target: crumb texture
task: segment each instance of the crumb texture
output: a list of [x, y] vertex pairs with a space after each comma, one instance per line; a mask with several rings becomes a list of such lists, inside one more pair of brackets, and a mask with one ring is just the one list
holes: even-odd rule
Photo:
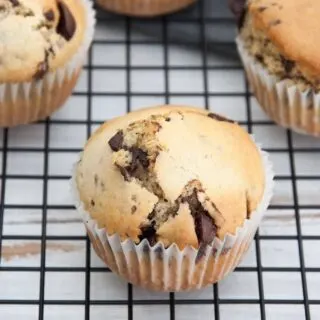
[[52, 62], [58, 57], [67, 44], [72, 38], [77, 28], [76, 21], [68, 6], [64, 0], [0, 0], [0, 83], [7, 81], [10, 77], [13, 79], [26, 78], [22, 80], [41, 79], [50, 70]]
[[235, 123], [218, 115], [187, 108], [162, 107], [140, 111], [114, 120], [98, 130], [88, 142], [77, 168], [77, 183], [81, 197], [86, 209], [98, 223], [100, 227], [105, 227], [110, 234], [117, 232], [123, 239], [130, 237], [137, 243], [147, 238], [151, 246], [161, 240], [166, 247], [175, 242], [180, 248], [191, 245], [197, 248], [202, 245], [210, 244], [215, 237], [223, 238], [226, 233], [233, 233], [256, 208], [261, 200], [264, 188], [264, 171], [260, 154], [248, 134]]
[[312, 89], [316, 91], [320, 90], [320, 60], [319, 62], [320, 46], [316, 30], [320, 29], [320, 21], [318, 17], [318, 13], [320, 9], [320, 2], [311, 0], [300, 0], [296, 1], [286, 0], [249, 0], [246, 12], [244, 25], [241, 29], [240, 34], [249, 53], [271, 73], [281, 80], [286, 79], [291, 84], [297, 85], [302, 90]]

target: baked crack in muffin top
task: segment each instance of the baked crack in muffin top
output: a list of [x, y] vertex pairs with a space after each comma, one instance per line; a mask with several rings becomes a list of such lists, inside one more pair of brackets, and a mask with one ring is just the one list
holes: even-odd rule
[[94, 134], [85, 147], [81, 160], [77, 166], [77, 176], [76, 181], [80, 196], [85, 208], [101, 227], [105, 227], [109, 234], [118, 233], [122, 239], [130, 238], [137, 243], [146, 238], [152, 246], [161, 240], [166, 247], [175, 242], [181, 249], [190, 244], [196, 248], [204, 244], [210, 244], [215, 237], [223, 238], [228, 233], [234, 233], [257, 207], [262, 198], [265, 182], [263, 164], [258, 150], [249, 135], [235, 123], [218, 115], [187, 108], [162, 107], [135, 112], [107, 123]]
[[71, 55], [75, 53], [80, 44], [81, 38], [85, 28], [85, 9], [73, 0], [0, 0], [0, 82], [15, 82], [36, 80], [44, 77], [46, 73], [63, 65]]

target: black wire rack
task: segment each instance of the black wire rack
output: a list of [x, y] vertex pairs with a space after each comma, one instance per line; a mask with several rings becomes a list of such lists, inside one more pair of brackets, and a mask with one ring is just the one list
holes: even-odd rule
[[[190, 10], [178, 14], [151, 20], [138, 20], [99, 12], [97, 33], [80, 81], [66, 107], [49, 119], [26, 127], [1, 130], [0, 135], [0, 258], [0, 319], [58, 319], [130, 319], [146, 319], [151, 316], [156, 319], [263, 319], [320, 319], [320, 262], [319, 255], [320, 233], [320, 176], [319, 172], [320, 154], [320, 140], [296, 134], [276, 126], [263, 114], [251, 94], [239, 61], [235, 58], [235, 47], [232, 39], [212, 39], [213, 32], [218, 35], [224, 26], [235, 27], [231, 16], [222, 17], [205, 11], [205, 1], [201, 1]], [[147, 293], [122, 282], [98, 261], [85, 234], [84, 229], [65, 193], [68, 187], [69, 171], [59, 168], [74, 159], [93, 130], [110, 116], [109, 108], [117, 115], [135, 109], [138, 101], [164, 103], [181, 102], [195, 102], [234, 118], [261, 142], [275, 164], [276, 178], [275, 195], [262, 226], [246, 259], [227, 280], [203, 291], [185, 294], [181, 293], [159, 294]], [[178, 47], [181, 52], [190, 52], [197, 57], [197, 64], [171, 62], [171, 51]], [[21, 254], [25, 242], [33, 245], [28, 255], [36, 256], [36, 263], [27, 258], [21, 263], [10, 256], [10, 248], [18, 248], [17, 255]], [[67, 262], [58, 264], [50, 255], [50, 249], [60, 248], [57, 243], [73, 243], [62, 250]], [[195, 90], [176, 90], [172, 83], [180, 83], [179, 89], [189, 77], [201, 82], [201, 89], [195, 84]], [[154, 56], [155, 63], [133, 63], [135, 47], [140, 47], [140, 54]], [[191, 27], [198, 36], [180, 37], [178, 46], [175, 25]], [[115, 75], [108, 90], [96, 78], [98, 72], [110, 78], [110, 74]], [[77, 264], [67, 256], [74, 246], [80, 247], [81, 263]], [[148, 72], [149, 81], [136, 85], [135, 76]], [[108, 64], [108, 54], [119, 55], [119, 63]], [[160, 73], [163, 78], [160, 90], [156, 79]], [[139, 32], [153, 29], [152, 37]], [[118, 75], [123, 81], [120, 90], [116, 83]], [[217, 51], [220, 56], [217, 63], [211, 62]], [[20, 217], [26, 217], [25, 228], [21, 227]], [[55, 282], [57, 286], [54, 293], [48, 293]], [[230, 82], [227, 91], [222, 87], [225, 81]], [[99, 295], [94, 289], [103, 286]], [[103, 116], [95, 116], [98, 109]], [[153, 82], [152, 89], [145, 89]], [[61, 294], [65, 288], [68, 294]], [[75, 282], [68, 282], [71, 277]]]

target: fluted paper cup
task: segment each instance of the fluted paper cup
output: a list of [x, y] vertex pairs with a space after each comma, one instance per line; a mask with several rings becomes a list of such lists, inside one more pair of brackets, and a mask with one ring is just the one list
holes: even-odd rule
[[239, 53], [245, 69], [249, 83], [257, 100], [262, 108], [271, 119], [278, 124], [286, 128], [289, 128], [297, 132], [316, 136], [320, 136], [320, 94], [313, 91], [312, 89], [303, 91], [297, 86], [288, 80], [279, 80], [276, 76], [272, 75], [264, 68], [262, 64], [256, 61], [249, 53], [244, 46], [244, 44], [239, 36], [236, 41]]
[[95, 22], [95, 12], [92, 7], [92, 1], [88, 0], [79, 0], [79, 6], [83, 6], [86, 13], [86, 27], [83, 39], [77, 51], [69, 61], [65, 65], [54, 71], [46, 74], [43, 79], [17, 83], [6, 83], [0, 84], [0, 127], [9, 127], [34, 122], [43, 119], [47, 117], [63, 105], [66, 100], [70, 95], [79, 77], [88, 50], [93, 39]]
[[204, 287], [217, 282], [229, 274], [239, 263], [248, 249], [253, 239], [263, 215], [266, 210], [271, 198], [273, 189], [273, 170], [267, 154], [260, 150], [265, 170], [265, 191], [261, 202], [256, 211], [251, 214], [251, 218], [245, 220], [242, 226], [237, 229], [234, 235], [229, 234], [222, 240], [216, 237], [210, 245], [203, 246], [198, 249], [188, 246], [181, 250], [174, 243], [166, 249], [161, 241], [152, 247], [145, 238], [139, 245], [128, 239], [123, 242], [117, 234], [109, 235], [105, 228], [99, 228], [96, 222], [84, 208], [80, 199], [76, 183], [76, 164], [71, 179], [71, 191], [75, 205], [83, 220], [94, 249], [99, 257], [104, 261], [111, 270], [131, 283], [151, 290], [162, 291], [187, 291]]
[[99, 5], [105, 9], [117, 13], [124, 14], [134, 16], [144, 17], [148, 17], [166, 14], [174, 12], [179, 10], [193, 3], [198, 0], [95, 0]]

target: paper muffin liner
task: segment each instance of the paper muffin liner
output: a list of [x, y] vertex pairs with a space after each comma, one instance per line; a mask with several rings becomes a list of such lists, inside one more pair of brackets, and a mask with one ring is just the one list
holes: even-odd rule
[[79, 0], [79, 5], [83, 6], [86, 13], [86, 26], [83, 39], [77, 51], [69, 61], [65, 65], [54, 71], [46, 74], [43, 79], [17, 83], [6, 83], [0, 84], [0, 127], [9, 127], [34, 122], [45, 118], [61, 107], [66, 100], [70, 95], [77, 82], [89, 48], [93, 39], [95, 23], [95, 12], [92, 6], [92, 1], [88, 0]]
[[198, 0], [95, 0], [99, 5], [105, 9], [113, 12], [127, 15], [144, 17], [153, 16], [171, 13], [181, 9], [193, 3]]
[[303, 91], [297, 86], [288, 80], [280, 80], [275, 76], [270, 74], [263, 65], [255, 60], [246, 49], [242, 40], [238, 37], [236, 40], [238, 50], [245, 69], [250, 86], [258, 102], [269, 117], [278, 124], [286, 128], [289, 128], [297, 132], [316, 136], [320, 136], [320, 94], [315, 93], [312, 89]]
[[70, 183], [72, 196], [76, 207], [82, 218], [95, 251], [111, 270], [131, 283], [150, 290], [163, 291], [187, 291], [201, 288], [219, 281], [235, 269], [247, 251], [250, 245], [272, 197], [274, 173], [267, 153], [262, 151], [258, 145], [262, 158], [265, 171], [265, 190], [261, 202], [256, 210], [251, 214], [251, 218], [245, 220], [242, 226], [238, 227], [234, 235], [228, 233], [222, 241], [216, 237], [210, 245], [203, 246], [198, 249], [188, 246], [181, 251], [175, 243], [166, 249], [161, 241], [152, 247], [146, 239], [136, 245], [131, 239], [121, 240], [118, 234], [108, 235], [104, 228], [99, 228], [96, 221], [91, 218], [90, 214], [86, 212], [80, 199], [76, 183], [76, 164], [74, 168]]

